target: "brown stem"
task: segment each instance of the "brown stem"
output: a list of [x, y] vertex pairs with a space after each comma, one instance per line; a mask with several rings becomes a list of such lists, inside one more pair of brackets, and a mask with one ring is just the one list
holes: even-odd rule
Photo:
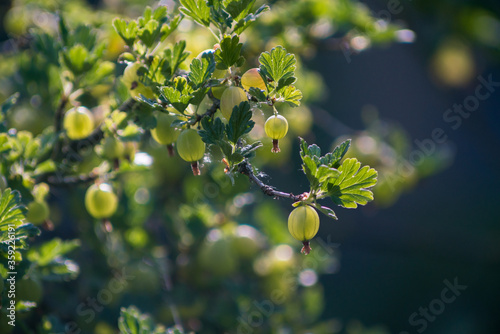
[[199, 115], [196, 115], [196, 118], [192, 120], [187, 124], [191, 125], [194, 125], [199, 122], [205, 117], [212, 117], [220, 106], [220, 101], [214, 97], [212, 106], [203, 114]]
[[77, 184], [83, 184], [90, 183], [94, 181], [99, 177], [95, 172], [90, 172], [92, 173], [73, 176], [67, 176], [63, 177], [60, 175], [52, 175], [46, 178], [46, 182], [53, 186], [69, 186]]
[[291, 193], [287, 193], [275, 190], [275, 188], [264, 183], [254, 174], [251, 164], [246, 160], [245, 160], [239, 164], [238, 167], [239, 172], [249, 177], [250, 180], [260, 187], [264, 194], [275, 198], [279, 197], [292, 199], [294, 201], [301, 201], [305, 199], [306, 195], [304, 194], [298, 195], [294, 195]]

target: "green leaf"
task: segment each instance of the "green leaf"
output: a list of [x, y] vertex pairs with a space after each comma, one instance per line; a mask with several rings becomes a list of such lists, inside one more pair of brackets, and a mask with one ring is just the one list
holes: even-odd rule
[[358, 204], [363, 206], [373, 199], [373, 193], [368, 189], [375, 185], [377, 181], [377, 172], [372, 168], [365, 166], [360, 169], [361, 163], [355, 158], [346, 159], [338, 169], [341, 174], [338, 178], [329, 183], [328, 188], [328, 194], [332, 199], [335, 204], [348, 208], [356, 208]]
[[191, 71], [188, 76], [190, 80], [190, 83], [193, 89], [197, 89], [204, 84], [208, 80], [215, 69], [215, 62], [214, 58], [213, 53], [204, 53], [200, 59], [194, 58], [190, 66]]
[[136, 21], [132, 21], [128, 23], [124, 20], [119, 18], [115, 18], [112, 23], [116, 31], [119, 35], [125, 42], [127, 45], [131, 47], [136, 39], [137, 38], [138, 30], [137, 22]]
[[169, 24], [163, 24], [160, 31], [161, 35], [160, 39], [162, 43], [176, 28], [177, 28], [182, 19], [181, 15], [176, 15], [176, 16], [172, 18]]
[[340, 162], [350, 148], [351, 140], [349, 139], [336, 146], [331, 155], [332, 155], [332, 159], [327, 164], [332, 167], [337, 169], [339, 165], [340, 167]]
[[168, 19], [167, 16], [167, 6], [163, 5], [159, 5], [154, 11], [152, 17], [152, 19], [157, 21], [161, 23], [162, 22], [166, 21]]
[[270, 51], [272, 52], [265, 52], [261, 54], [259, 58], [260, 66], [260, 70], [265, 76], [273, 81], [276, 88], [278, 90], [285, 86], [293, 84], [295, 80], [294, 73], [296, 66], [296, 60], [294, 55], [286, 53], [286, 49], [281, 46], [277, 46]]
[[318, 210], [330, 218], [337, 220], [338, 219], [333, 209], [330, 208], [325, 206], [321, 206], [321, 205], [317, 203], [313, 203], [310, 205], [312, 205]]
[[68, 36], [68, 46], [73, 46], [79, 44], [83, 45], [87, 50], [94, 50], [97, 44], [97, 37], [96, 33], [92, 27], [87, 25], [78, 25], [75, 30], [71, 32]]
[[[147, 315], [141, 314], [139, 310], [134, 306], [130, 306], [127, 308], [121, 308], [120, 315], [118, 322], [118, 327], [121, 334], [143, 334], [160, 333], [156, 330], [155, 325], [151, 318]], [[164, 329], [162, 333], [165, 333]]]
[[203, 100], [207, 94], [210, 88], [208, 87], [201, 87], [191, 93], [192, 97], [189, 102], [191, 104], [195, 105], [199, 105]]
[[35, 262], [41, 267], [49, 265], [52, 262], [57, 260], [66, 254], [79, 247], [81, 242], [77, 239], [69, 241], [63, 241], [59, 238], [55, 238], [38, 246], [29, 250], [27, 256], [30, 261]]
[[303, 95], [301, 91], [295, 87], [290, 85], [291, 86], [286, 86], [282, 89], [279, 92], [279, 94], [285, 103], [286, 101], [290, 106], [295, 107], [299, 106]]
[[49, 159], [37, 165], [36, 168], [33, 173], [35, 175], [47, 174], [48, 173], [55, 172], [57, 169], [57, 167], [54, 161]]
[[237, 143], [239, 138], [245, 134], [251, 131], [254, 126], [255, 122], [251, 120], [252, 116], [252, 112], [250, 108], [250, 104], [246, 101], [240, 103], [240, 105], [234, 107], [229, 121], [226, 126], [226, 130], [228, 138], [233, 144]]
[[145, 24], [144, 27], [139, 29], [138, 34], [139, 39], [148, 47], [152, 47], [156, 40], [159, 36], [161, 31], [161, 27], [158, 21], [155, 20], [151, 20]]
[[161, 87], [161, 92], [163, 97], [176, 109], [180, 112], [183, 113], [190, 101], [193, 96], [191, 95], [192, 91], [191, 87], [187, 84], [187, 80], [183, 77], [177, 77], [174, 81], [174, 87]]
[[250, 11], [255, 2], [255, 0], [233, 0], [227, 4], [226, 9], [225, 7], [226, 10], [231, 16], [235, 21], [238, 21], [246, 16]]
[[302, 157], [303, 162], [302, 167], [303, 170], [310, 183], [312, 189], [316, 188], [319, 184], [319, 180], [316, 177], [317, 170], [317, 166], [315, 162], [311, 157], [312, 156], [306, 156]]
[[61, 45], [59, 41], [53, 36], [49, 34], [45, 33], [38, 33], [33, 35], [34, 41], [34, 47], [37, 52], [45, 57], [50, 63], [54, 65], [59, 66], [59, 53], [61, 49]]
[[67, 46], [68, 44], [68, 40], [69, 32], [63, 16], [62, 15], [58, 15], [58, 24], [59, 30], [63, 44], [63, 45]]
[[217, 145], [224, 139], [225, 132], [224, 131], [224, 125], [219, 117], [214, 120], [208, 117], [204, 117], [201, 122], [203, 129], [198, 131], [199, 134], [203, 141], [208, 144]]
[[90, 70], [94, 66], [97, 61], [97, 57], [89, 52], [84, 46], [80, 44], [76, 44], [68, 50], [66, 49], [61, 52], [62, 57], [62, 61], [75, 75], [79, 75], [84, 73]]
[[317, 169], [316, 175], [315, 175], [319, 182], [320, 183], [327, 182], [328, 180], [335, 179], [339, 177], [340, 173], [337, 169], [328, 167], [324, 165], [320, 165]]
[[237, 34], [240, 34], [245, 30], [263, 13], [271, 9], [270, 8], [270, 7], [266, 5], [262, 5], [256, 12], [252, 14], [252, 13], [249, 14], [243, 18], [239, 19], [233, 28], [233, 32]]
[[168, 63], [170, 71], [170, 76], [174, 75], [178, 68], [186, 59], [189, 55], [189, 52], [185, 52], [186, 44], [186, 40], [181, 40], [175, 44], [173, 50], [169, 48], [164, 51], [164, 57]]
[[198, 23], [204, 26], [208, 27], [210, 24], [210, 9], [207, 4], [205, 0], [179, 0], [183, 7], [180, 7], [180, 11], [186, 15], [189, 16]]
[[209, 1], [211, 21], [215, 26], [219, 28], [220, 31], [225, 31], [226, 29], [231, 27], [233, 20], [229, 13], [222, 8], [220, 2], [221, 1], [215, 1], [211, 0]]
[[6, 188], [3, 193], [0, 193], [0, 252], [5, 253], [2, 255], [7, 256], [9, 245], [15, 245], [16, 249], [24, 249], [26, 246], [25, 239], [36, 236], [40, 234], [40, 230], [33, 225], [28, 223], [23, 223], [25, 209], [21, 202], [19, 191], [13, 191], [9, 188]]
[[253, 143], [245, 146], [239, 150], [240, 154], [244, 157], [247, 158], [251, 157], [254, 152], [259, 148], [263, 146], [263, 144], [259, 141], [257, 141]]
[[250, 88], [248, 91], [250, 95], [254, 96], [257, 100], [259, 102], [265, 102], [267, 101], [267, 97], [266, 92], [256, 87], [250, 87]]
[[241, 54], [242, 43], [239, 43], [239, 37], [236, 35], [230, 36], [226, 34], [220, 43], [220, 47], [215, 52], [215, 60], [217, 65], [217, 69], [225, 70], [234, 65], [238, 67], [244, 64], [244, 59]]

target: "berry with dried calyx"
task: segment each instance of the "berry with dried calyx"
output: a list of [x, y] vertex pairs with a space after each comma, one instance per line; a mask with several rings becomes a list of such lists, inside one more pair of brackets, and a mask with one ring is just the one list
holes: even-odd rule
[[285, 117], [278, 115], [274, 115], [269, 117], [265, 123], [265, 131], [268, 137], [273, 138], [273, 144], [272, 153], [276, 153], [280, 152], [279, 145], [279, 139], [282, 139], [287, 134], [288, 128], [288, 123]]
[[193, 129], [186, 129], [181, 132], [177, 139], [176, 147], [179, 155], [182, 159], [188, 162], [191, 162], [192, 169], [194, 175], [200, 175], [198, 164], [198, 160], [202, 159], [205, 152], [205, 144], [202, 140], [197, 131]]
[[317, 233], [319, 229], [319, 217], [315, 209], [308, 205], [303, 205], [294, 209], [290, 214], [288, 218], [288, 229], [291, 235], [297, 240], [303, 242], [303, 247], [301, 252], [305, 254], [309, 254], [311, 250], [309, 240], [313, 238]]

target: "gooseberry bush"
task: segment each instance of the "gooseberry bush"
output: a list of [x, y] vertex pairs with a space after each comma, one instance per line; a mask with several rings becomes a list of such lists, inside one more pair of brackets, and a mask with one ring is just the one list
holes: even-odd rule
[[[242, 188], [241, 179], [247, 179], [271, 200], [282, 198], [290, 201], [289, 234], [302, 244], [302, 254], [312, 253], [311, 241], [324, 221], [338, 218], [331, 205], [353, 209], [374, 199], [370, 188], [377, 183], [377, 171], [362, 164], [353, 156], [345, 157], [351, 144], [348, 138], [325, 154], [318, 146], [296, 136], [303, 172], [309, 185], [301, 193], [293, 194], [263, 182], [263, 172], [254, 165], [255, 153], [267, 149], [277, 161], [291, 146], [279, 146], [279, 141], [289, 136], [289, 123], [282, 110], [300, 107], [304, 96], [299, 87], [298, 58], [281, 45], [254, 51], [263, 46], [244, 35], [271, 8], [267, 5], [255, 6], [255, 1], [237, 0], [218, 1], [180, 0], [180, 6], [169, 12], [166, 6], [146, 7], [141, 17], [134, 19], [115, 18], [111, 23], [123, 46], [111, 57], [105, 53], [106, 41], [99, 41], [96, 28], [85, 25], [75, 26], [62, 15], [58, 16], [57, 34], [34, 32], [29, 56], [47, 68], [47, 87], [53, 100], [45, 101], [53, 110], [53, 125], [36, 134], [10, 126], [8, 114], [24, 96], [16, 93], [3, 103], [0, 118], [1, 195], [0, 204], [0, 244], [4, 255], [0, 274], [4, 279], [16, 268], [18, 286], [30, 285], [18, 294], [17, 311], [27, 313], [41, 302], [43, 293], [41, 279], [58, 282], [76, 279], [81, 267], [67, 255], [81, 246], [98, 248], [108, 258], [102, 265], [115, 269], [124, 266], [140, 279], [137, 293], [164, 288], [167, 292], [167, 316], [160, 317], [176, 325], [176, 332], [184, 328], [178, 314], [189, 319], [212, 319], [202, 326], [194, 320], [188, 328], [213, 333], [238, 326], [238, 311], [252, 304], [249, 295], [241, 292], [241, 301], [220, 294], [225, 304], [218, 304], [207, 292], [242, 266], [248, 271], [253, 266], [258, 274], [270, 279], [255, 291], [271, 291], [278, 286], [288, 286], [284, 298], [288, 301], [296, 286], [277, 275], [284, 269], [291, 270], [301, 261], [296, 254], [287, 255], [285, 262], [278, 248], [266, 249], [263, 233], [248, 225], [236, 225], [214, 210], [180, 208], [180, 216], [154, 225], [150, 236], [140, 226], [152, 212], [136, 206], [149, 200], [141, 183], [148, 178], [133, 178], [151, 168], [151, 156], [139, 149], [150, 137], [161, 150], [159, 161], [168, 167], [161, 171], [166, 175], [176, 168], [191, 168], [193, 176], [190, 187], [204, 188], [204, 172], [215, 170], [241, 194], [248, 193], [248, 185]], [[81, 245], [79, 239], [63, 241], [55, 237], [29, 249], [29, 243], [43, 231], [41, 237], [58, 229], [51, 219], [65, 212], [81, 212], [81, 208], [54, 209], [47, 202], [49, 194], [68, 187], [77, 193], [85, 210], [96, 223], [79, 229], [89, 243]], [[186, 19], [207, 30], [214, 41], [210, 48], [191, 56], [189, 42], [178, 29]], [[133, 308], [122, 309], [119, 325], [121, 332], [166, 332]], [[49, 333], [60, 327], [66, 332], [68, 315], [56, 320], [49, 315], [28, 322]], [[322, 299], [319, 289], [303, 293], [303, 302]], [[273, 227], [262, 229], [274, 243], [288, 242], [288, 236], [271, 236]], [[289, 315], [282, 322], [291, 328], [304, 328]], [[194, 276], [198, 266], [209, 274], [207, 281]], [[125, 255], [127, 246], [140, 251], [139, 257]], [[178, 312], [176, 294], [188, 296]], [[139, 260], [149, 252], [154, 253], [147, 267]], [[189, 285], [196, 285], [203, 294], [199, 302]], [[253, 131], [258, 119], [266, 120], [261, 132]], [[172, 277], [187, 281], [172, 289]], [[155, 249], [152, 238], [166, 234]], [[311, 324], [319, 315], [319, 310], [307, 316]], [[120, 220], [134, 221], [125, 228]], [[180, 269], [172, 269], [172, 261], [179, 263]], [[261, 142], [270, 139], [271, 150]], [[2, 304], [8, 306], [4, 289]], [[211, 310], [205, 306], [212, 303], [218, 306]], [[167, 205], [169, 212], [179, 208]]]

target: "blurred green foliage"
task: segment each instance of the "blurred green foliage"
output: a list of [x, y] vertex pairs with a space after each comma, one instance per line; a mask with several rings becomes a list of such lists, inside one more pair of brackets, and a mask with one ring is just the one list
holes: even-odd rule
[[[322, 237], [312, 242], [313, 251], [307, 258], [300, 254], [285, 225], [287, 213], [261, 192], [251, 191], [251, 184], [243, 175], [228, 179], [218, 151], [211, 149], [202, 177], [195, 177], [179, 159], [168, 157], [164, 148], [151, 139], [147, 130], [155, 127], [154, 107], [147, 101], [126, 111], [117, 109], [130, 102], [128, 90], [120, 79], [128, 52], [134, 47], [136, 33], [145, 47], [141, 56], [162, 59], [185, 59], [147, 79], [151, 85], [172, 76], [177, 69], [195, 72], [185, 64], [199, 67], [189, 94], [201, 88], [205, 73], [214, 72], [212, 61], [192, 61], [202, 51], [213, 48], [218, 34], [205, 28], [211, 15], [201, 8], [205, 1], [182, 1], [183, 13], [195, 13], [195, 21], [174, 15], [169, 22], [158, 12], [145, 13], [141, 1], [104, 1], [97, 10], [83, 1], [15, 0], [5, 16], [5, 28], [10, 38], [3, 42], [0, 57], [0, 101], [4, 101], [0, 121], [9, 126], [0, 133], [0, 153], [8, 150], [0, 162], [2, 198], [0, 207], [18, 211], [11, 218], [16, 226], [18, 248], [42, 229], [42, 236], [31, 240], [31, 248], [15, 252], [18, 294], [16, 331], [43, 333], [154, 333], [189, 331], [204, 333], [238, 332], [348, 333], [353, 334], [388, 333], [383, 327], [366, 328], [357, 322], [348, 323], [322, 317], [325, 297], [318, 275], [334, 273], [338, 268], [338, 249]], [[303, 65], [323, 48], [350, 55], [389, 42], [410, 42], [415, 35], [397, 22], [383, 22], [362, 3], [348, 0], [329, 1], [311, 0], [303, 1], [273, 1], [267, 12], [262, 1], [254, 1], [254, 14], [234, 11], [237, 33], [251, 23], [238, 40], [228, 39], [214, 55], [220, 70], [241, 61], [234, 50], [241, 47], [246, 58], [242, 70], [257, 66], [262, 51], [281, 45], [296, 56], [296, 88], [303, 93], [300, 107], [285, 106], [279, 111], [289, 119], [290, 133], [280, 143], [282, 152], [278, 158], [271, 154], [271, 140], [264, 137], [265, 114], [273, 113], [270, 106], [254, 111], [251, 120], [255, 123], [248, 136], [253, 140], [262, 140], [263, 148], [257, 150], [253, 164], [258, 168], [280, 168], [291, 163], [292, 138], [308, 135], [313, 126], [313, 104], [322, 100], [327, 89], [320, 75]], [[402, 193], [422, 179], [445, 168], [453, 159], [453, 150], [441, 150], [425, 157], [424, 163], [401, 170], [412, 150], [406, 131], [399, 126], [378, 118], [376, 112], [368, 111], [363, 114], [367, 128], [347, 134], [352, 140], [348, 158], [354, 157], [379, 171], [379, 184], [373, 189], [378, 207], [392, 205]], [[64, 160], [53, 147], [58, 138], [54, 133], [54, 116], [65, 93], [68, 99], [90, 108], [98, 124], [104, 123], [103, 137], [115, 134], [121, 141], [131, 143], [133, 155], [121, 160], [118, 168], [114, 168], [115, 161], [103, 154], [102, 144], [86, 145], [82, 142], [64, 142], [69, 147], [79, 147], [77, 152]], [[447, 86], [461, 86], [474, 76], [474, 64], [469, 47], [460, 39], [449, 35], [436, 49], [433, 64], [436, 77]], [[109, 225], [91, 218], [82, 205], [86, 184], [111, 170], [108, 181], [116, 188], [121, 202]], [[487, 48], [498, 50], [498, 40], [492, 32], [499, 22], [491, 13], [476, 9], [471, 16], [462, 14], [461, 32]], [[37, 227], [24, 222], [23, 207], [34, 200], [48, 201], [51, 219]], [[5, 324], [6, 288], [2, 293], [1, 333], [14, 330]], [[135, 18], [143, 14], [141, 28], [133, 27], [128, 19], [113, 20], [118, 16]], [[7, 257], [1, 259], [0, 276], [7, 278]], [[168, 0], [169, 13], [178, 12], [178, 4]], [[165, 26], [150, 23], [155, 14]], [[157, 39], [162, 41], [157, 50], [149, 50]], [[44, 193], [44, 184], [50, 184], [50, 193]], [[189, 107], [179, 99], [182, 111]], [[8, 224], [0, 220], [0, 232]], [[220, 33], [226, 32], [221, 17]], [[337, 138], [336, 146], [347, 138]], [[166, 48], [172, 53], [159, 55]]]

